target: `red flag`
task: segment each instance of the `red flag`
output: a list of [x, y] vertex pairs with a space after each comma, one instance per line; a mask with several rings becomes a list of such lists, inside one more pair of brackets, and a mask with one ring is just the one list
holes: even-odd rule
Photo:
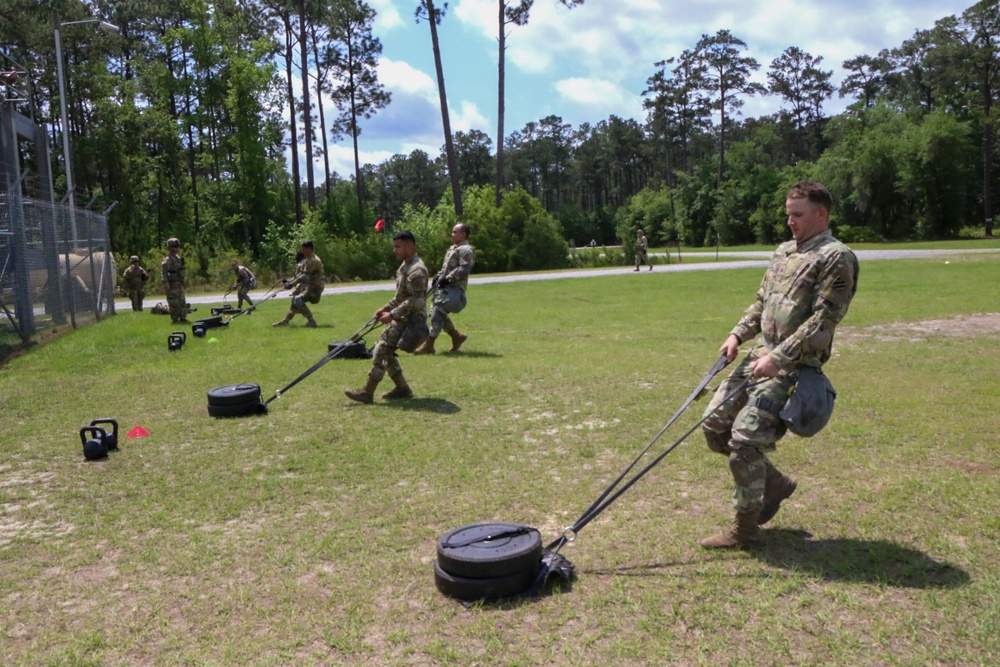
[[378, 233], [382, 233], [384, 229], [384, 219], [381, 218], [375, 223], [374, 228]]

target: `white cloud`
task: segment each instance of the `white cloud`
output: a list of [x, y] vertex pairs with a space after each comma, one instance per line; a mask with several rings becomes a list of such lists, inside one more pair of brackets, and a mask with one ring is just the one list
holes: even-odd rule
[[642, 103], [640, 97], [624, 89], [616, 83], [599, 79], [575, 77], [558, 81], [555, 85], [556, 91], [566, 100], [592, 111], [605, 115], [615, 114], [619, 116], [632, 117], [642, 112]]
[[400, 27], [404, 25], [403, 19], [392, 0], [369, 0], [368, 3], [377, 13], [376, 19], [374, 25], [374, 32], [379, 35], [384, 31], [388, 31]]
[[382, 58], [379, 63], [378, 70], [379, 81], [389, 90], [424, 96], [435, 100], [437, 96], [436, 83], [430, 76], [407, 63], [402, 61], [394, 61], [388, 58]]

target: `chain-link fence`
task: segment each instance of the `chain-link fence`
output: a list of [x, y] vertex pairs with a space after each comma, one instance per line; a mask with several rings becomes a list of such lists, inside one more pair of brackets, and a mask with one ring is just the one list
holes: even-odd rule
[[19, 339], [28, 343], [36, 334], [66, 323], [75, 327], [114, 312], [114, 296], [117, 274], [109, 244], [106, 216], [95, 212], [22, 196], [20, 184], [0, 193], [0, 345]]

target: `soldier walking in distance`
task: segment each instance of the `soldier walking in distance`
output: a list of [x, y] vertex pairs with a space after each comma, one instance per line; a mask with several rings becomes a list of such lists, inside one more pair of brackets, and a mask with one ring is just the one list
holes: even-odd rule
[[229, 289], [230, 291], [237, 289], [238, 304], [237, 308], [242, 311], [242, 304], [244, 300], [252, 307], [253, 303], [248, 293], [250, 289], [256, 288], [256, 281], [255, 277], [251, 271], [234, 260], [231, 266], [235, 274], [235, 282]]
[[469, 277], [475, 262], [475, 253], [468, 241], [470, 230], [467, 225], [460, 223], [454, 226], [451, 232], [453, 244], [446, 253], [441, 269], [432, 281], [437, 289], [432, 306], [430, 332], [428, 338], [415, 350], [413, 354], [435, 354], [435, 341], [443, 329], [450, 337], [452, 341], [451, 351], [458, 351], [468, 337], [456, 329], [449, 315], [461, 312], [466, 306], [466, 293]]
[[[786, 433], [787, 425], [780, 414], [801, 374], [812, 374], [830, 359], [835, 328], [845, 315], [856, 291], [859, 268], [856, 256], [847, 246], [835, 239], [829, 230], [829, 216], [833, 201], [827, 189], [817, 182], [805, 180], [790, 188], [786, 201], [787, 222], [794, 239], [780, 245], [774, 253], [754, 301], [720, 348], [720, 353], [732, 362], [741, 344], [757, 337], [749, 354], [719, 387], [704, 413], [708, 416], [702, 427], [709, 449], [727, 456], [735, 487], [733, 498], [736, 515], [734, 524], [728, 529], [701, 542], [704, 548], [745, 547], [759, 541], [759, 528], [774, 516], [782, 502], [796, 490], [797, 482], [776, 469], [765, 454], [775, 451], [776, 442]], [[739, 386], [749, 375], [754, 378], [747, 388], [722, 405], [724, 397]]]
[[148, 272], [140, 266], [140, 258], [134, 255], [130, 257], [130, 265], [123, 271], [123, 280], [129, 295], [131, 302], [133, 311], [139, 312], [143, 311], [144, 288], [149, 276]]
[[324, 268], [321, 259], [314, 253], [314, 245], [312, 241], [304, 241], [301, 247], [302, 257], [297, 266], [295, 277], [285, 281], [285, 287], [294, 289], [290, 308], [283, 319], [276, 322], [271, 326], [286, 326], [297, 312], [307, 318], [306, 327], [314, 328], [318, 326], [307, 304], [314, 304], [319, 303], [325, 284]]
[[363, 388], [345, 391], [345, 395], [352, 400], [362, 403], [369, 404], [373, 402], [375, 390], [387, 372], [396, 387], [383, 395], [383, 399], [400, 399], [412, 397], [413, 393], [405, 380], [396, 352], [405, 329], [413, 318], [420, 318], [421, 325], [426, 318], [426, 295], [428, 272], [425, 265], [418, 255], [414, 235], [408, 231], [400, 231], [393, 236], [393, 253], [402, 262], [396, 273], [396, 292], [394, 297], [373, 315], [386, 326], [373, 351], [372, 367], [369, 373], [367, 382]]
[[651, 272], [654, 266], [649, 262], [648, 255], [648, 241], [642, 229], [637, 229], [637, 237], [634, 244], [635, 256], [635, 272], [639, 271], [640, 263], [648, 265]]
[[172, 322], [177, 323], [189, 323], [186, 318], [187, 306], [185, 298], [186, 274], [184, 259], [179, 256], [180, 241], [176, 238], [170, 238], [167, 242], [168, 254], [160, 263], [163, 284]]

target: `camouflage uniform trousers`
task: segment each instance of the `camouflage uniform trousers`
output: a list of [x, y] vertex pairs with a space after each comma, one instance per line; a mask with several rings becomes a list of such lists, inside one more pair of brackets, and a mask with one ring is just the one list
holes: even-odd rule
[[323, 291], [323, 287], [311, 287], [301, 294], [297, 294], [292, 297], [289, 314], [301, 314], [308, 319], [312, 319], [312, 314], [307, 303], [318, 304]]
[[165, 295], [169, 308], [172, 322], [177, 322], [186, 319], [187, 312], [184, 287], [181, 283], [169, 283], [165, 285]]
[[635, 266], [638, 267], [641, 265], [649, 265], [648, 251], [645, 249], [636, 249], [635, 254]]
[[143, 307], [143, 302], [145, 294], [144, 290], [141, 287], [136, 289], [130, 289], [128, 293], [131, 301], [133, 311], [142, 311]]
[[[735, 483], [733, 505], [738, 513], [760, 512], [768, 467], [772, 465], [766, 454], [775, 450], [777, 441], [785, 434], [787, 427], [779, 415], [797, 376], [797, 372], [780, 374], [774, 378], [756, 379], [721, 407], [724, 398], [735, 389], [752, 373], [751, 365], [759, 356], [754, 349], [718, 388], [702, 416], [709, 415], [701, 426], [709, 449], [728, 456], [730, 469]], [[767, 348], [761, 348], [761, 352], [767, 354]]]
[[369, 374], [369, 378], [377, 383], [382, 381], [387, 372], [391, 379], [402, 375], [402, 369], [396, 354], [400, 338], [408, 322], [400, 322], [394, 321], [384, 329], [379, 341], [373, 349], [372, 368]]
[[439, 288], [435, 295], [432, 306], [430, 331], [429, 336], [434, 339], [439, 336], [442, 330], [449, 333], [455, 331], [455, 327], [448, 314], [456, 314], [462, 311], [467, 304], [465, 293], [460, 287], [450, 287]]

